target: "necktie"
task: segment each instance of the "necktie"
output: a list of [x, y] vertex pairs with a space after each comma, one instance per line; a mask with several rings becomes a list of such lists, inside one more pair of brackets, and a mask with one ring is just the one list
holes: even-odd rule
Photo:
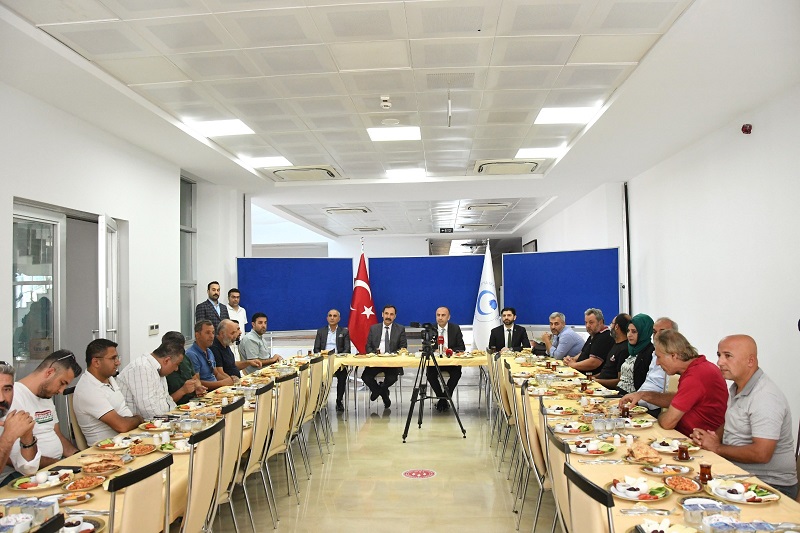
[[385, 326], [384, 348], [384, 353], [390, 353], [389, 346], [390, 346], [389, 339], [389, 326]]
[[507, 347], [510, 348], [512, 347], [512, 331], [511, 329], [507, 329]]

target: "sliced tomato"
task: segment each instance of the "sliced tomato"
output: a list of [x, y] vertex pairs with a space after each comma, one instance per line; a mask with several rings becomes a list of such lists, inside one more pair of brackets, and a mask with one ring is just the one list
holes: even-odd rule
[[639, 494], [638, 499], [641, 500], [656, 500], [660, 499], [656, 496], [644, 493], [645, 494]]
[[26, 483], [22, 483], [17, 486], [20, 489], [27, 489], [34, 488], [38, 486], [38, 483], [34, 482], [24, 482]]

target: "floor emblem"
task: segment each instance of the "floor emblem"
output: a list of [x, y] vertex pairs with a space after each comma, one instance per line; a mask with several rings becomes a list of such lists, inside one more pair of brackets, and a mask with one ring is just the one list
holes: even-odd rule
[[425, 479], [434, 477], [436, 475], [435, 471], [430, 470], [426, 469], [413, 469], [403, 472], [402, 474], [404, 477], [412, 479]]

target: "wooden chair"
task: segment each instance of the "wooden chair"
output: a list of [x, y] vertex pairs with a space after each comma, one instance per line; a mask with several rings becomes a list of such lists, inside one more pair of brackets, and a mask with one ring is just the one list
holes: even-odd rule
[[275, 412], [273, 430], [262, 464], [262, 474], [266, 474], [270, 489], [274, 496], [268, 462], [270, 458], [279, 454], [284, 454], [284, 459], [287, 475], [287, 483], [289, 490], [294, 486], [295, 494], [299, 506], [299, 490], [290, 443], [292, 424], [292, 415], [295, 403], [295, 395], [298, 388], [295, 384], [298, 379], [298, 373], [292, 373], [275, 379]]
[[[211, 426], [192, 435], [189, 439], [190, 452], [187, 503], [186, 510], [182, 520], [180, 532], [185, 533], [206, 532], [210, 531], [217, 509], [217, 497], [220, 486], [224, 451], [223, 432], [226, 420], [222, 419]], [[239, 428], [241, 433], [241, 424]]]
[[[531, 403], [532, 398], [528, 392], [527, 387], [522, 387], [522, 418], [525, 424], [525, 429], [528, 436], [527, 441], [529, 447], [530, 461], [530, 472], [534, 473], [534, 478], [537, 483], [539, 489], [537, 499], [533, 525], [533, 531], [535, 531], [537, 524], [543, 498], [545, 492], [552, 492], [552, 485], [549, 480], [547, 462], [542, 447], [537, 427], [536, 410], [532, 408]], [[523, 491], [522, 500], [524, 503], [525, 494]]]
[[265, 461], [266, 451], [273, 430], [274, 400], [272, 392], [276, 383], [291, 382], [296, 375], [294, 372], [279, 378], [257, 389], [255, 393], [255, 403], [254, 420], [250, 450], [236, 475], [236, 483], [242, 485], [245, 496], [246, 505], [253, 530], [256, 531], [249, 494], [246, 483], [248, 477], [257, 472], [261, 474], [266, 496], [274, 527], [277, 527], [277, 508], [273, 508], [274, 500], [274, 494], [266, 483], [262, 469]]
[[310, 379], [308, 397], [300, 424], [300, 431], [305, 439], [305, 435], [302, 429], [303, 425], [311, 422], [314, 430], [314, 434], [318, 445], [322, 462], [324, 465], [324, 457], [318, 430], [316, 423], [316, 415], [319, 402], [320, 394], [322, 390], [325, 378], [325, 370], [324, 368], [325, 356], [318, 356], [313, 358], [309, 361], [310, 369], [309, 367]]
[[587, 531], [581, 529], [573, 529], [570, 512], [570, 490], [565, 478], [556, 474], [564, 471], [564, 465], [569, 464], [570, 449], [569, 445], [558, 438], [551, 427], [546, 427], [548, 441], [549, 459], [548, 469], [555, 499], [556, 507], [556, 517], [554, 517], [554, 527], [556, 519], [560, 520], [564, 533]]
[[[173, 454], [167, 454], [161, 458], [131, 472], [112, 478], [108, 483], [108, 491], [111, 495], [111, 500], [109, 516], [109, 533], [114, 533], [115, 529], [124, 532], [135, 531], [139, 533], [158, 533], [162, 531], [169, 531], [170, 523], [170, 467], [173, 463]], [[115, 528], [116, 516], [116, 503], [117, 493], [123, 489], [127, 489], [125, 495], [125, 504], [122, 509], [119, 528]], [[165, 472], [165, 479], [161, 474]]]
[[[500, 409], [501, 421], [505, 423], [505, 430], [503, 439], [503, 446], [500, 458], [500, 464], [502, 464], [508, 443], [512, 427], [515, 423], [511, 409], [511, 399], [513, 396], [513, 380], [510, 385], [508, 379], [499, 379], [500, 376], [510, 372], [510, 363], [504, 359], [502, 368], [498, 365], [498, 375], [500, 395]], [[498, 466], [498, 471], [501, 469], [499, 464]], [[512, 449], [512, 456], [514, 452]]]
[[[328, 400], [332, 386], [334, 374], [335, 362], [336, 353], [332, 352], [326, 356], [326, 361], [323, 366], [324, 370], [322, 383], [316, 406], [313, 413], [315, 418], [311, 421], [319, 420], [328, 453], [330, 454], [330, 448], [329, 444], [333, 442], [333, 435], [328, 408]], [[315, 434], [317, 431], [316, 422], [314, 422], [314, 426]]]
[[235, 510], [233, 506], [231, 497], [236, 484], [236, 475], [242, 454], [242, 440], [244, 409], [245, 400], [243, 397], [221, 408], [221, 412], [225, 425], [223, 440], [226, 452], [222, 456], [221, 476], [217, 498], [217, 512], [222, 504], [227, 503], [230, 509], [235, 531], [239, 531]]
[[294, 400], [294, 407], [291, 426], [290, 438], [290, 442], [297, 441], [301, 456], [309, 480], [311, 476], [311, 470], [309, 457], [307, 449], [305, 436], [302, 429], [305, 412], [309, 400], [310, 382], [310, 362], [302, 365], [297, 368], [298, 377], [295, 381], [296, 389]]
[[570, 522], [574, 531], [589, 531], [601, 533], [614, 533], [612, 509], [614, 502], [612, 494], [584, 477], [571, 465], [566, 463], [563, 470], [570, 489], [569, 496]]
[[72, 439], [79, 450], [86, 450], [89, 446], [83, 433], [78, 423], [74, 410], [73, 404], [75, 388], [74, 386], [66, 388], [63, 393], [66, 403], [69, 420], [69, 427]]

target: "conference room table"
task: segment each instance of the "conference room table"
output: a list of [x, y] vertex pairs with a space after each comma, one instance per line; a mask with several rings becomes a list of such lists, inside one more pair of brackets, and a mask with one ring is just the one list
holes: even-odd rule
[[[611, 453], [599, 455], [570, 454], [570, 462], [580, 474], [597, 485], [606, 488], [615, 479], [624, 481], [625, 476], [644, 478], [651, 483], [659, 483], [661, 478], [646, 474], [641, 470], [644, 465], [630, 463], [624, 460], [627, 449], [624, 437], [622, 443]], [[619, 532], [627, 532], [647, 519], [659, 522], [668, 517], [672, 524], [684, 524], [684, 514], [679, 502], [690, 495], [673, 493], [662, 500], [638, 502], [614, 497], [613, 518], [615, 530]], [[780, 496], [779, 500], [754, 504], [742, 502], [725, 501], [719, 497], [710, 495], [705, 489], [693, 496], [705, 497], [739, 507], [741, 514], [740, 520], [744, 522], [760, 520], [776, 523], [783, 522], [800, 523], [800, 504], [790, 498], [775, 491]], [[705, 449], [690, 453], [691, 461], [679, 463], [673, 459], [673, 454], [660, 453], [661, 464], [674, 464], [689, 466], [694, 470], [686, 476], [693, 477], [699, 474], [699, 463], [710, 464], [712, 475], [742, 475], [738, 482], [768, 485], [726, 459]], [[644, 419], [654, 422], [651, 427], [636, 429], [616, 429], [608, 432], [634, 435], [640, 441], [649, 443], [686, 438], [676, 430], [660, 428], [657, 421], [645, 413], [632, 415], [634, 419]], [[567, 399], [561, 394], [554, 396], [545, 396], [543, 402], [550, 410], [557, 406], [573, 408], [582, 414], [584, 407], [579, 400]], [[637, 515], [622, 514], [621, 510], [635, 508], [633, 506], [674, 510], [669, 516]], [[523, 366], [512, 357], [507, 357], [513, 375], [520, 376], [524, 371], [531, 374], [528, 383], [534, 382], [541, 367]], [[537, 436], [541, 427], [540, 396], [530, 396], [530, 406], [537, 415]], [[551, 427], [575, 420], [575, 416], [547, 415], [547, 422]], [[597, 436], [592, 425], [592, 431], [585, 434], [575, 435], [558, 435], [559, 437], [592, 439]], [[557, 379], [575, 380], [576, 388], [573, 394], [580, 393], [578, 380], [585, 377], [578, 371], [575, 376]], [[610, 406], [618, 403], [619, 398], [606, 398], [603, 404]], [[605, 464], [596, 460], [621, 460], [620, 464]], [[592, 382], [590, 389], [604, 389], [599, 384]], [[559, 366], [556, 372], [569, 372], [566, 366]], [[566, 514], [569, 508], [567, 504], [562, 504]], [[552, 474], [564, 476], [561, 471]], [[519, 392], [517, 384], [514, 391]]]
[[[346, 366], [348, 370], [348, 376], [353, 376], [353, 403], [356, 414], [358, 410], [357, 394], [358, 386], [358, 369], [368, 367], [405, 368], [419, 367], [421, 359], [421, 353], [403, 352], [402, 353], [378, 354], [349, 354], [336, 357], [337, 369], [341, 366]], [[440, 367], [454, 366], [471, 367], [486, 366], [488, 359], [484, 352], [478, 352], [474, 355], [467, 352], [462, 354], [455, 354], [451, 357], [435, 355], [436, 361]], [[427, 366], [433, 366], [429, 359]]]

